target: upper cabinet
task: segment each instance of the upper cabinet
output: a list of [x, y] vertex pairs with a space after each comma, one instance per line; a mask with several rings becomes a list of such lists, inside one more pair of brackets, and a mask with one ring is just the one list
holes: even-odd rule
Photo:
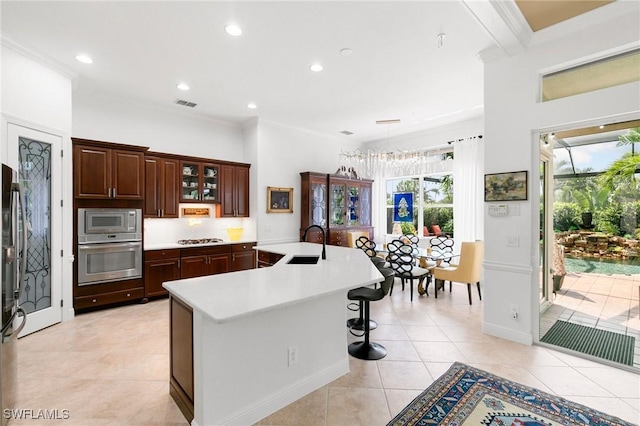
[[220, 202], [219, 191], [219, 178], [220, 166], [217, 164], [186, 160], [181, 162], [181, 183], [180, 202], [215, 203]]
[[249, 165], [233, 165], [221, 164], [221, 198], [220, 217], [249, 217]]
[[74, 143], [74, 194], [76, 198], [97, 199], [143, 200], [144, 195], [144, 151], [148, 148], [104, 143], [94, 143], [90, 141], [73, 139]]
[[330, 176], [329, 179], [329, 227], [371, 227], [371, 209], [372, 181], [363, 179], [359, 180]]
[[167, 158], [156, 155], [147, 155], [145, 158], [145, 182], [144, 213], [144, 217], [179, 218], [179, 202], [180, 188], [179, 175], [180, 161], [175, 158]]

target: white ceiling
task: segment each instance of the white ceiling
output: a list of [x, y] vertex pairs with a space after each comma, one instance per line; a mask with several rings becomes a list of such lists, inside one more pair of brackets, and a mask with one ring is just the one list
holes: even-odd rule
[[[472, 1], [354, 2], [257, 2], [241, 1], [229, 2], [153, 1], [131, 2], [43, 2], [2, 0], [2, 37], [38, 53], [74, 74], [75, 90], [123, 98], [186, 112], [188, 108], [172, 104], [177, 98], [197, 103], [196, 107], [188, 112], [239, 124], [252, 117], [337, 136], [345, 129], [355, 133], [345, 138], [364, 142], [433, 127], [455, 121], [483, 116], [483, 64], [476, 56], [480, 52], [500, 44], [491, 28], [479, 22], [478, 5]], [[224, 32], [227, 23], [236, 23], [244, 29], [241, 37], [232, 37]], [[74, 59], [81, 52], [93, 57], [94, 65], [84, 65]], [[402, 119], [401, 124], [376, 126], [375, 120]], [[319, 73], [310, 72], [309, 64], [321, 62], [325, 69]], [[176, 88], [178, 82], [186, 82], [192, 89], [184, 93]], [[439, 33], [447, 33], [442, 47], [437, 47]], [[348, 57], [340, 54], [342, 47], [354, 50]], [[254, 101], [259, 107], [252, 111], [245, 106]]]

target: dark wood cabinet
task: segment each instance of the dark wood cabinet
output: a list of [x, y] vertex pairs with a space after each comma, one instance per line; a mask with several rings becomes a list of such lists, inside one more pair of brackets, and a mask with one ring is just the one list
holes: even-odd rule
[[229, 245], [189, 248], [181, 249], [181, 269], [180, 278], [190, 278], [229, 272], [231, 269], [231, 250]]
[[253, 248], [255, 244], [253, 243], [242, 243], [240, 244], [233, 244], [231, 247], [232, 254], [232, 258], [231, 271], [238, 271], [252, 269], [256, 267], [256, 254]]
[[193, 311], [189, 306], [173, 296], [170, 299], [170, 394], [189, 423], [194, 419], [194, 383], [193, 348]]
[[146, 298], [167, 295], [168, 291], [163, 288], [162, 284], [166, 281], [176, 280], [181, 278], [180, 272], [181, 262], [179, 249], [169, 249], [165, 250], [145, 251], [144, 275], [145, 295]]
[[76, 198], [87, 199], [108, 199], [131, 200], [142, 200], [144, 196], [144, 152], [147, 148], [96, 142], [74, 139], [74, 194]]
[[249, 166], [240, 165], [242, 166], [222, 164], [220, 169], [221, 171], [221, 198], [220, 217], [249, 217]]
[[145, 185], [144, 208], [144, 217], [179, 218], [179, 198], [180, 190], [179, 173], [180, 161], [172, 158], [165, 158], [158, 156], [151, 156], [147, 155], [145, 158]]
[[[301, 222], [300, 235], [302, 239], [304, 231], [308, 226], [315, 225], [322, 227], [325, 231], [327, 243], [333, 245], [347, 246], [347, 231], [366, 231], [373, 239], [372, 215], [372, 180], [362, 179], [350, 179], [345, 177], [304, 171], [301, 175]], [[312, 228], [307, 234], [307, 242], [322, 243], [322, 233], [316, 228]]]
[[181, 181], [180, 202], [186, 203], [190, 202], [203, 203], [216, 203], [220, 202], [219, 191], [219, 178], [220, 166], [217, 164], [199, 161], [185, 160], [181, 160], [180, 165]]
[[74, 309], [81, 311], [108, 305], [113, 305], [133, 301], [139, 301], [143, 300], [145, 293], [143, 280], [140, 278], [125, 280], [74, 287]]
[[257, 260], [258, 268], [268, 267], [272, 266], [285, 256], [284, 255], [267, 251], [259, 250], [257, 254]]

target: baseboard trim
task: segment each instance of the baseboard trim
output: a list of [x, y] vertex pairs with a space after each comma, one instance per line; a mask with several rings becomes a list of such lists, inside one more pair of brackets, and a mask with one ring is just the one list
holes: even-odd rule
[[483, 332], [490, 335], [510, 340], [519, 343], [527, 345], [533, 345], [533, 336], [531, 333], [527, 333], [518, 331], [494, 324], [483, 322], [482, 327]]
[[483, 264], [484, 268], [488, 270], [495, 270], [499, 271], [516, 273], [530, 275], [533, 271], [532, 267], [528, 265], [523, 265], [500, 262], [488, 261], [484, 261]]

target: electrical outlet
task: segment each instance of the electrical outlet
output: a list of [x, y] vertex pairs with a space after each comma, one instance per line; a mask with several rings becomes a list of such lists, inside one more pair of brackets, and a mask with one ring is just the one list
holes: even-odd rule
[[510, 247], [519, 247], [519, 236], [508, 236], [507, 239], [507, 246]]
[[510, 310], [509, 310], [511, 318], [514, 320], [517, 320], [519, 316], [519, 307], [516, 305], [510, 305]]
[[290, 346], [288, 349], [288, 367], [290, 367], [298, 363], [299, 359], [299, 355], [298, 346], [296, 345], [294, 346]]

